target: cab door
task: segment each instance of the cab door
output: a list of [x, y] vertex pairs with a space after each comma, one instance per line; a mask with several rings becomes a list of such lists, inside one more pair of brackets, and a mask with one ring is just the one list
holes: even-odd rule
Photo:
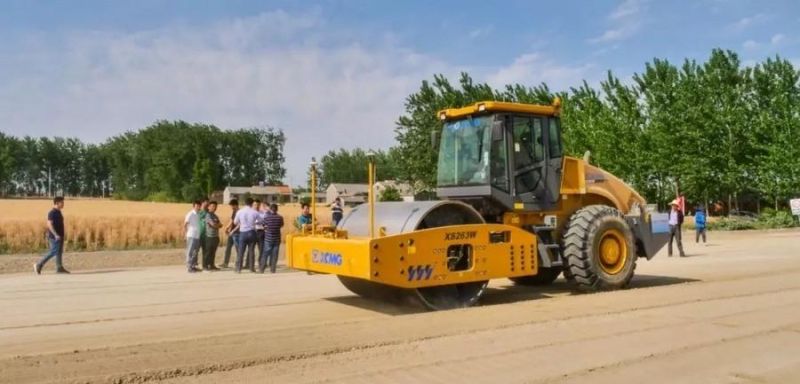
[[545, 182], [546, 194], [545, 199], [548, 205], [552, 207], [556, 206], [560, 197], [560, 191], [562, 175], [563, 157], [563, 147], [561, 138], [560, 119], [557, 117], [547, 117], [547, 126], [545, 130], [545, 137], [547, 160], [545, 175]]
[[545, 186], [547, 157], [545, 152], [543, 123], [545, 122], [542, 117], [526, 116], [511, 116], [512, 150], [513, 168], [513, 183], [515, 200], [525, 204], [527, 208], [542, 208], [547, 205], [545, 200], [547, 195]]

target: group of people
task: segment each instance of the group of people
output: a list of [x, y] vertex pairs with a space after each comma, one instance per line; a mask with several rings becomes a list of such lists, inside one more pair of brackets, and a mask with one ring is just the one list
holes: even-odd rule
[[[678, 252], [680, 257], [686, 257], [683, 249], [681, 231], [684, 220], [684, 216], [683, 212], [680, 208], [680, 201], [677, 198], [670, 203], [671, 209], [669, 215], [670, 238], [668, 248], [668, 256], [672, 258], [673, 252], [673, 241], [676, 240]], [[701, 236], [704, 244], [706, 242], [706, 226], [707, 228], [706, 212], [703, 206], [698, 205], [695, 210], [694, 215], [696, 238], [696, 243], [699, 243]]]
[[[258, 265], [258, 273], [264, 273], [268, 267], [271, 273], [275, 273], [281, 240], [281, 229], [284, 225], [283, 217], [278, 212], [278, 205], [264, 203], [247, 197], [244, 207], [240, 208], [238, 200], [234, 199], [229, 202], [232, 212], [230, 220], [224, 227], [216, 213], [217, 203], [213, 201], [201, 200], [194, 202], [192, 210], [187, 213], [184, 222], [187, 240], [186, 266], [189, 273], [201, 271], [198, 267], [198, 254], [202, 254], [202, 270], [211, 271], [229, 267], [232, 248], [237, 251], [233, 269], [238, 273], [245, 269], [255, 272]], [[221, 229], [228, 235], [223, 263], [218, 268], [215, 264], [216, 252], [220, 244], [219, 235]], [[256, 249], [258, 256], [256, 261]]]

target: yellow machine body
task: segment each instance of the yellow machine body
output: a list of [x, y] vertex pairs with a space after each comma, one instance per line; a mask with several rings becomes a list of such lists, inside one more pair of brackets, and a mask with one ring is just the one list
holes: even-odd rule
[[[400, 288], [413, 288], [481, 281], [497, 278], [532, 275], [537, 273], [536, 236], [515, 226], [499, 224], [467, 224], [428, 229], [375, 238], [363, 237], [350, 238], [342, 231], [322, 233], [316, 236], [300, 234], [287, 236], [287, 251], [289, 267], [296, 269], [351, 277]], [[448, 252], [462, 252], [467, 255], [468, 264], [455, 267], [448, 266]]]

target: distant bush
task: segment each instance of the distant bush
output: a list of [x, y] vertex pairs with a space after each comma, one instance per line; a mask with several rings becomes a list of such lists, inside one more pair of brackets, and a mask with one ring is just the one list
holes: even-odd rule
[[791, 212], [783, 210], [765, 209], [759, 217], [758, 222], [759, 227], [764, 229], [783, 228], [789, 228], [797, 226], [797, 219], [791, 215]]
[[737, 216], [723, 217], [708, 223], [708, 230], [740, 230], [763, 229], [769, 229], [790, 228], [798, 226], [797, 220], [790, 212], [782, 210], [766, 209], [755, 219]]
[[714, 221], [710, 221], [707, 225], [707, 230], [748, 230], [757, 229], [756, 220], [750, 220], [734, 217], [723, 217]]

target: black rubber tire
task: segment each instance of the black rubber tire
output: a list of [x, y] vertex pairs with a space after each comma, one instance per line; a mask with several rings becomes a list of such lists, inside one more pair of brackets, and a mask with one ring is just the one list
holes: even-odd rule
[[477, 282], [463, 283], [422, 288], [418, 288], [413, 290], [422, 305], [427, 309], [437, 311], [471, 307], [477, 303], [488, 285], [488, 281], [479, 281]]
[[560, 267], [547, 268], [541, 267], [536, 275], [528, 276], [513, 277], [509, 278], [515, 285], [532, 286], [544, 286], [553, 283], [562, 272], [562, 268]]
[[[564, 275], [568, 282], [576, 289], [583, 292], [589, 292], [620, 289], [627, 287], [633, 277], [636, 264], [636, 254], [633, 234], [622, 214], [615, 208], [602, 205], [591, 205], [581, 209], [572, 215], [563, 239]], [[622, 233], [627, 243], [627, 257], [621, 270], [614, 274], [606, 273], [600, 265], [599, 250], [602, 234], [611, 229], [616, 229]]]
[[391, 302], [403, 302], [408, 294], [406, 290], [366, 280], [337, 275], [338, 278], [345, 287], [352, 292], [362, 297], [375, 300]]

